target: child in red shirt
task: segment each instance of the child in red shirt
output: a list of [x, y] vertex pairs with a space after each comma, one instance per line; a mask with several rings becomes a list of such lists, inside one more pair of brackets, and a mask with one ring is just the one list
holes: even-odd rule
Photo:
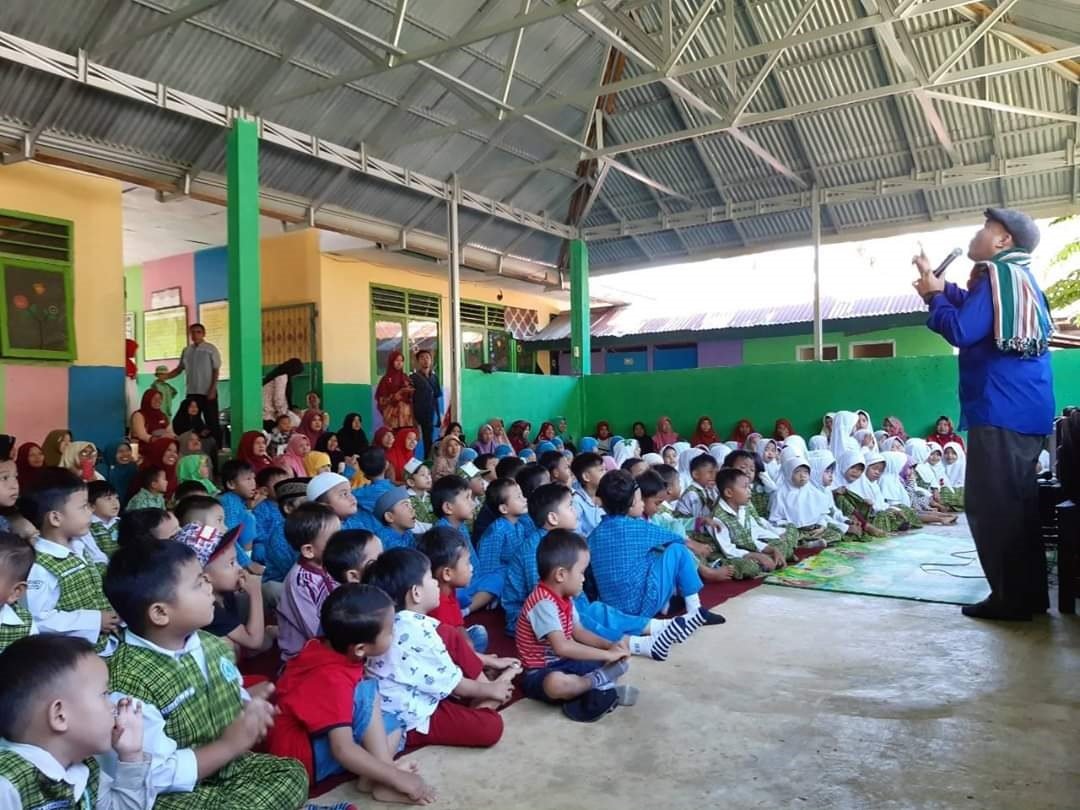
[[309, 640], [295, 657], [288, 662], [276, 687], [278, 714], [268, 740], [269, 750], [279, 756], [296, 758], [304, 765], [313, 783], [346, 771], [358, 775], [357, 789], [371, 793], [377, 801], [428, 804], [435, 800], [435, 791], [419, 776], [414, 763], [394, 764], [394, 757], [403, 744], [403, 726], [396, 715], [382, 713], [376, 680], [364, 678], [364, 658], [385, 653], [390, 648], [393, 632], [394, 605], [384, 592], [368, 585], [350, 584], [337, 588], [325, 601], [321, 610], [322, 637]]
[[[483, 668], [498, 671], [512, 670], [519, 671], [521, 664], [517, 659], [484, 654], [488, 641], [487, 630], [481, 624], [465, 628], [463, 615], [456, 593], [459, 588], [467, 587], [472, 579], [473, 570], [469, 550], [461, 533], [446, 524], [432, 528], [418, 539], [417, 548], [427, 556], [431, 564], [432, 575], [439, 585], [440, 601], [438, 606], [427, 614], [439, 621], [438, 632], [458, 666], [465, 670], [473, 669], [458, 659], [456, 650], [462, 646], [460, 642], [467, 639], [466, 658], [478, 658]], [[456, 635], [461, 641], [452, 639]]]

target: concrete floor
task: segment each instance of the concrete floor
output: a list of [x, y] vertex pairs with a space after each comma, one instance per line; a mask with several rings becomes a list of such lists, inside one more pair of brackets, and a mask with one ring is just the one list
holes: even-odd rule
[[[591, 725], [574, 725], [554, 709], [524, 700], [505, 710], [506, 734], [498, 746], [485, 752], [438, 747], [413, 755], [439, 791], [439, 808], [583, 808], [613, 810], [644, 807], [811, 808], [1080, 808], [1080, 619], [1052, 614], [1028, 624], [994, 624], [967, 619], [953, 606], [764, 586], [720, 606], [729, 623], [702, 630], [663, 664], [634, 658], [629, 679], [642, 690], [640, 701]], [[319, 802], [348, 799], [373, 804], [348, 784], [320, 798]]]

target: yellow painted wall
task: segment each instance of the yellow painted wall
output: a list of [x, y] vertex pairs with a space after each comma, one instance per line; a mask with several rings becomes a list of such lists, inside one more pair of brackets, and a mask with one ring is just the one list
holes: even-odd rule
[[[448, 283], [445, 279], [388, 265], [324, 254], [321, 258], [319, 321], [324, 380], [333, 383], [375, 383], [378, 373], [371, 370], [370, 289], [372, 284], [384, 285], [437, 294], [441, 296], [440, 352], [446, 357], [450, 348]], [[496, 300], [499, 289], [496, 285], [462, 282], [462, 299], [536, 310], [541, 328], [559, 311], [556, 303], [542, 296], [503, 289], [503, 300]]]
[[74, 284], [76, 355], [75, 366], [122, 366], [124, 362], [124, 305], [122, 235], [121, 184], [114, 180], [31, 162], [22, 162], [0, 169], [0, 208], [68, 220], [74, 222]]
[[[304, 229], [277, 236], [261, 238], [260, 245], [261, 300], [263, 308], [300, 304], [314, 303], [319, 309], [321, 299], [319, 275], [320, 269], [319, 236], [316, 229]], [[321, 334], [317, 338], [317, 352], [321, 356], [323, 352]]]

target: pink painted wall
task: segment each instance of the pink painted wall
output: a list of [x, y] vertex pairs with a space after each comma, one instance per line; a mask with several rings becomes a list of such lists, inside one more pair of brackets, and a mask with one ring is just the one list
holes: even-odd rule
[[[195, 294], [194, 254], [189, 253], [146, 262], [142, 266], [143, 311], [150, 309], [151, 296], [154, 292], [173, 287], [181, 287], [181, 302], [187, 309], [189, 324], [194, 322], [198, 311]], [[163, 364], [175, 367], [175, 361], [145, 361], [141, 364], [143, 372], [152, 373], [157, 365]]]
[[67, 366], [3, 365], [0, 369], [0, 373], [4, 374], [5, 416], [4, 432], [16, 436], [20, 444], [26, 441], [41, 442], [49, 431], [69, 426], [69, 371]]

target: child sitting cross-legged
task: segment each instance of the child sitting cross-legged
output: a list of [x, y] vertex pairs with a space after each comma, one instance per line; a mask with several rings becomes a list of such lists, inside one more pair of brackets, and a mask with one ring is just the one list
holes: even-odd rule
[[[480, 568], [479, 559], [470, 537], [467, 522], [472, 519], [475, 504], [469, 484], [458, 475], [447, 475], [435, 481], [432, 491], [432, 503], [437, 519], [434, 526], [447, 526], [461, 533], [467, 546], [474, 571]], [[499, 575], [493, 574], [483, 578], [475, 575], [468, 587], [458, 589], [458, 599], [465, 616], [490, 604], [501, 590]]]
[[[260, 578], [238, 566], [235, 535], [240, 531], [239, 527], [224, 534], [214, 527], [192, 523], [184, 526], [173, 540], [193, 548], [203, 567], [204, 574], [213, 588], [215, 603], [213, 620], [203, 630], [232, 643], [237, 653], [251, 654], [263, 651], [271, 645], [276, 637], [276, 627], [266, 628]], [[238, 591], [248, 595], [248, 610], [247, 621], [243, 622], [237, 600]]]
[[395, 612], [392, 600], [380, 589], [359, 583], [342, 586], [329, 596], [321, 610], [322, 637], [309, 640], [297, 656], [288, 662], [277, 684], [276, 696], [279, 712], [267, 741], [271, 754], [298, 759], [305, 766], [312, 784], [345, 771], [357, 775], [357, 789], [371, 793], [376, 801], [430, 804], [435, 798], [435, 791], [418, 775], [415, 763], [394, 764], [394, 757], [403, 742], [403, 730], [397, 715], [382, 710], [376, 679], [364, 677], [366, 660], [386, 653], [392, 644]]
[[166, 509], [165, 495], [168, 490], [168, 480], [166, 472], [163, 468], [152, 465], [139, 470], [135, 480], [136, 492], [128, 501], [125, 508], [125, 512], [148, 508]]
[[699, 594], [703, 586], [696, 559], [678, 536], [642, 520], [644, 505], [638, 485], [628, 472], [617, 470], [607, 473], [600, 481], [597, 492], [606, 514], [589, 538], [591, 568], [600, 601], [627, 613], [651, 617], [663, 611], [674, 595], [679, 594], [684, 601], [688, 621], [699, 614], [705, 625], [722, 624], [725, 618], [702, 607]]
[[[151, 807], [155, 798], [147, 779], [152, 764], [143, 754], [143, 718], [140, 704], [124, 696], [114, 707], [108, 696], [109, 669], [86, 640], [80, 638], [46, 635], [20, 639], [0, 654], [0, 736], [5, 741], [0, 748], [0, 808], [95, 808], [99, 810], [133, 810]], [[118, 761], [111, 774], [103, 773], [96, 757], [112, 750]]]
[[105, 481], [90, 481], [88, 485], [88, 500], [92, 512], [89, 532], [96, 546], [107, 557], [111, 557], [118, 548], [120, 501], [119, 496], [112, 484]]
[[435, 521], [435, 517], [431, 504], [430, 492], [433, 484], [431, 469], [418, 459], [413, 458], [406, 462], [403, 469], [405, 482], [412, 502], [417, 523], [414, 532], [421, 533], [427, 531]]
[[362, 582], [364, 570], [383, 552], [382, 543], [377, 536], [368, 531], [360, 529], [339, 530], [329, 538], [323, 553], [323, 567], [338, 585]]
[[715, 514], [719, 527], [710, 535], [715, 539], [710, 558], [731, 569], [733, 579], [752, 578], [785, 566], [785, 552], [777, 544], [781, 543], [783, 531], [751, 512], [752, 482], [745, 472], [733, 467], [723, 467], [717, 475], [717, 488], [720, 494], [720, 502]]
[[21, 496], [18, 503], [20, 511], [40, 532], [34, 543], [36, 559], [28, 578], [27, 606], [40, 631], [81, 637], [92, 643], [99, 654], [109, 656], [117, 649], [119, 618], [103, 593], [101, 571], [90, 558], [82, 542], [78, 538], [89, 532], [90, 514], [86, 484], [73, 473], [58, 469], [47, 469], [40, 476], [34, 490]]
[[298, 808], [307, 796], [308, 780], [304, 767], [297, 761], [249, 752], [264, 737], [273, 720], [274, 709], [267, 699], [274, 689], [267, 684], [245, 692], [230, 645], [201, 629], [213, 620], [215, 602], [212, 588], [194, 551], [182, 542], [151, 540], [121, 548], [110, 561], [105, 578], [105, 591], [127, 625], [123, 643], [109, 662], [109, 685], [114, 701], [128, 695], [142, 702], [147, 725], [143, 748], [151, 759], [150, 784], [157, 797], [153, 806], [159, 810], [242, 808], [249, 810], [280, 810]]
[[413, 530], [416, 524], [415, 512], [407, 489], [403, 486], [393, 486], [382, 494], [376, 502], [374, 509], [380, 524], [377, 533], [386, 549], [401, 547], [415, 547], [416, 541]]
[[120, 523], [118, 535], [118, 548], [138, 543], [148, 539], [170, 539], [179, 531], [180, 523], [173, 513], [164, 509], [154, 508], [144, 508], [125, 513]]
[[588, 545], [580, 535], [564, 529], [554, 529], [545, 535], [537, 551], [537, 564], [540, 581], [526, 601], [517, 620], [515, 643], [526, 670], [522, 682], [522, 690], [528, 697], [561, 705], [565, 714], [572, 719], [587, 722], [595, 720], [619, 704], [633, 705], [638, 697], [636, 687], [615, 684], [629, 669], [629, 649], [625, 643], [607, 641], [582, 627], [572, 600], [581, 592], [590, 558]]
[[769, 519], [774, 526], [794, 526], [798, 531], [798, 544], [808, 548], [821, 548], [838, 542], [847, 530], [847, 521], [838, 522], [831, 514], [835, 506], [831, 497], [823, 493], [811, 483], [811, 461], [802, 457], [790, 457], [782, 463], [783, 480], [775, 493]]
[[502, 737], [503, 721], [496, 709], [511, 698], [512, 689], [511, 679], [516, 670], [508, 670], [493, 681], [487, 680], [477, 659], [474, 671], [465, 672], [455, 663], [438, 631], [438, 621], [425, 615], [439, 605], [440, 594], [427, 557], [415, 549], [399, 548], [384, 552], [365, 570], [365, 583], [380, 588], [394, 601], [397, 612], [394, 618], [393, 639], [387, 653], [367, 659], [368, 668], [378, 680], [383, 712], [396, 714], [404, 724], [408, 749], [430, 745], [449, 745], [471, 747], [491, 747]]
[[288, 573], [277, 609], [279, 630], [278, 643], [284, 660], [294, 657], [308, 640], [319, 635], [319, 613], [322, 604], [336, 585], [323, 566], [323, 552], [330, 537], [341, 529], [341, 522], [329, 506], [321, 503], [302, 503], [290, 514], [285, 523], [285, 537], [299, 555], [298, 561]]
[[26, 591], [28, 577], [35, 560], [34, 547], [13, 533], [6, 531], [0, 531], [0, 652], [19, 639], [36, 634], [37, 630], [29, 611], [20, 603]]

